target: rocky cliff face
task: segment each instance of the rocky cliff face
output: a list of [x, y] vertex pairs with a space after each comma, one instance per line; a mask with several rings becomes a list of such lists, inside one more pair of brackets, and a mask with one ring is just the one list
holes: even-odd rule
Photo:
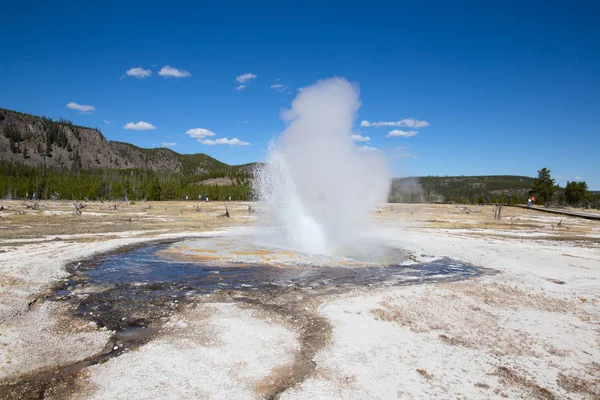
[[99, 130], [75, 125], [68, 121], [54, 121], [50, 119], [21, 113], [0, 108], [0, 159], [35, 166], [56, 167], [70, 169], [119, 169], [140, 168], [158, 171], [201, 173], [229, 166], [203, 154], [181, 155], [166, 148], [152, 149], [144, 149], [127, 143], [108, 141]]

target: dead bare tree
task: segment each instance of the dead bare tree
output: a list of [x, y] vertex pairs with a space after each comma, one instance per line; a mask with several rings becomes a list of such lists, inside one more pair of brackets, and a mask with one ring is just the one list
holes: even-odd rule
[[118, 211], [122, 212], [123, 211], [119, 209], [119, 205], [120, 206], [122, 202], [120, 201], [110, 206], [108, 209], [112, 211]]
[[494, 211], [494, 217], [496, 220], [500, 220], [501, 219], [502, 205], [499, 205], [498, 207], [497, 205]]
[[23, 203], [24, 206], [28, 209], [34, 210], [38, 210], [39, 206], [39, 201], [38, 199], [34, 199], [31, 204]]
[[225, 213], [220, 215], [220, 217], [225, 217], [230, 218], [230, 214], [226, 205], [226, 209]]

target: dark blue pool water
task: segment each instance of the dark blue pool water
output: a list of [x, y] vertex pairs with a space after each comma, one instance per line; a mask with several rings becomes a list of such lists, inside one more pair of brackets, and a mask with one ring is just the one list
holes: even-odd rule
[[408, 265], [396, 265], [361, 267], [309, 267], [305, 266], [280, 268], [267, 265], [245, 264], [233, 264], [227, 267], [210, 265], [210, 262], [195, 263], [166, 260], [155, 255], [157, 251], [167, 248], [170, 244], [155, 244], [136, 249], [104, 256], [90, 262], [84, 262], [76, 269], [76, 273], [86, 276], [85, 283], [97, 285], [129, 285], [143, 287], [169, 285], [174, 289], [189, 290], [199, 293], [208, 293], [218, 290], [264, 290], [296, 286], [317, 288], [321, 286], [365, 285], [383, 282], [399, 284], [405, 282], [445, 280], [449, 278], [466, 278], [480, 274], [482, 269], [447, 258], [439, 259], [428, 263]]
[[75, 303], [77, 314], [97, 321], [111, 329], [119, 330], [136, 326], [147, 326], [152, 320], [168, 315], [185, 301], [200, 296], [224, 292], [241, 293], [270, 293], [274, 295], [292, 290], [300, 290], [315, 294], [371, 286], [390, 286], [459, 280], [479, 275], [484, 271], [472, 265], [445, 258], [422, 264], [360, 267], [320, 267], [292, 266], [281, 268], [266, 265], [234, 264], [225, 267], [212, 265], [208, 262], [195, 263], [166, 260], [156, 255], [157, 251], [165, 249], [173, 243], [161, 243], [113, 253], [71, 265], [72, 279], [57, 294], [59, 298]]

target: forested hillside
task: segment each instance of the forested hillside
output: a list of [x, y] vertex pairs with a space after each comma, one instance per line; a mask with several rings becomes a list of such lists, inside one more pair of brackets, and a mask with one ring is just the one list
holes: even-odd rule
[[448, 177], [426, 176], [427, 177], [397, 178], [393, 179], [389, 198], [390, 202], [442, 202], [481, 203], [487, 198], [489, 202], [506, 202], [509, 195], [512, 202], [525, 202], [533, 183], [533, 178], [522, 176], [464, 176]]
[[[208, 173], [217, 170], [223, 170], [232, 167], [205, 154], [180, 154], [166, 148], [144, 149], [128, 143], [107, 140], [99, 129], [74, 125], [71, 121], [61, 119], [57, 121], [44, 117], [39, 117], [0, 108], [0, 160], [38, 167], [78, 170], [113, 169], [131, 169], [142, 168], [146, 170], [175, 172], [187, 175]], [[247, 173], [251, 165], [237, 168], [245, 168]]]
[[[255, 164], [232, 166], [217, 160], [205, 154], [179, 154], [167, 148], [144, 149], [128, 143], [108, 141], [98, 129], [78, 126], [67, 120], [55, 121], [49, 118], [34, 116], [0, 108], [0, 198], [31, 198], [35, 192], [38, 198], [47, 199], [55, 197], [73, 199], [116, 199], [120, 198], [158, 200], [183, 199], [195, 199], [204, 194], [213, 199], [247, 199], [249, 195], [249, 181]], [[201, 182], [212, 178], [228, 178], [231, 186], [206, 185]]]

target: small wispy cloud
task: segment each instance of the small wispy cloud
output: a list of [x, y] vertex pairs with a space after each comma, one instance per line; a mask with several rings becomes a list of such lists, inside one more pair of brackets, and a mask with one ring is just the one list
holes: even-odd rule
[[368, 136], [362, 136], [358, 134], [353, 134], [351, 137], [353, 141], [360, 142], [367, 142], [371, 140], [372, 139]]
[[205, 140], [199, 141], [203, 144], [208, 145], [221, 145], [223, 144], [233, 146], [246, 146], [250, 145], [250, 143], [242, 141], [236, 138], [231, 139], [223, 138], [219, 138], [221, 139], [211, 140]]
[[367, 120], [362, 120], [360, 126], [363, 127], [406, 127], [419, 128], [431, 125], [426, 121], [411, 119], [403, 119], [398, 121], [387, 121], [371, 122]]
[[211, 137], [216, 135], [215, 133], [207, 129], [201, 128], [193, 128], [195, 129], [190, 129], [185, 133], [190, 137], [198, 140], [203, 139], [207, 137]]
[[574, 176], [573, 179], [580, 180], [586, 179], [584, 177], [578, 176]]
[[246, 87], [246, 85], [239, 85], [234, 88], [238, 91], [243, 91]]
[[275, 91], [280, 93], [284, 93], [288, 92], [288, 86], [285, 86], [287, 85], [276, 83], [278, 84], [274, 84], [270, 85], [270, 88], [274, 89]]
[[144, 69], [141, 67], [137, 67], [135, 68], [130, 68], [130, 69], [126, 71], [126, 75], [129, 76], [134, 77], [138, 79], [143, 79], [148, 77], [152, 75], [152, 71], [148, 69]]
[[257, 79], [257, 75], [250, 73], [246, 73], [236, 77], [236, 81], [242, 84], [243, 84], [253, 79]]
[[149, 123], [142, 121], [140, 121], [136, 123], [131, 122], [126, 124], [123, 128], [129, 130], [137, 130], [142, 131], [149, 130], [153, 130], [157, 129], [156, 127]]
[[404, 153], [400, 153], [392, 154], [391, 157], [394, 158], [415, 158], [413, 159], [420, 158], [416, 155], [411, 153], [406, 152]]
[[416, 131], [408, 131], [396, 130], [392, 130], [385, 136], [388, 137], [411, 137], [416, 135], [419, 133]]
[[79, 111], [80, 114], [91, 114], [94, 110], [95, 112], [96, 108], [90, 105], [81, 105], [74, 102], [70, 102], [65, 106], [70, 109]]
[[164, 147], [174, 147], [178, 144], [174, 142], [163, 142], [162, 145]]
[[374, 147], [370, 146], [361, 146], [360, 148], [359, 146], [359, 151], [364, 152], [373, 152], [380, 151], [380, 150]]
[[191, 73], [187, 71], [183, 70], [180, 70], [167, 65], [162, 67], [158, 74], [166, 78], [187, 78], [191, 77]]
[[106, 124], [111, 124], [111, 121], [107, 120], [102, 121]]
[[419, 158], [418, 156], [412, 153], [410, 153], [408, 147], [397, 147], [394, 153], [390, 156], [393, 158]]

